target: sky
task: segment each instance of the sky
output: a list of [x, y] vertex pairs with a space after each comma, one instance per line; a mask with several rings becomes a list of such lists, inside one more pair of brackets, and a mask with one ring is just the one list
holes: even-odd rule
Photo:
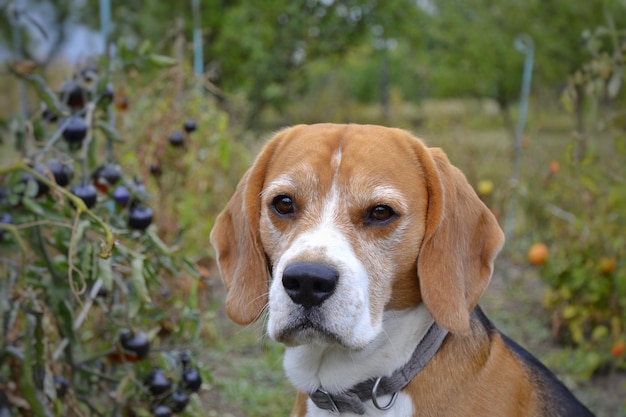
[[[36, 59], [43, 59], [49, 51], [53, 41], [58, 35], [57, 30], [54, 26], [51, 17], [54, 13], [53, 2], [34, 3], [29, 0], [17, 0], [12, 4], [17, 24], [23, 25], [30, 35], [31, 43], [27, 49], [33, 54]], [[60, 56], [71, 62], [77, 62], [87, 57], [103, 53], [102, 39], [99, 32], [90, 29], [78, 23], [69, 21], [64, 24], [66, 32], [66, 41], [61, 50]], [[0, 46], [0, 59], [12, 58], [9, 47], [15, 47], [15, 39], [11, 39], [6, 47]], [[45, 35], [42, 30], [46, 31]]]

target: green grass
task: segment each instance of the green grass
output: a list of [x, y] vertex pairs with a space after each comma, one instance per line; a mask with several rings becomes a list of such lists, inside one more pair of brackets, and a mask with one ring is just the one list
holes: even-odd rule
[[[264, 334], [262, 329], [256, 326], [245, 328], [239, 328], [228, 322], [225, 316], [218, 325], [222, 336], [211, 350], [206, 352], [205, 359], [211, 369], [213, 384], [217, 390], [221, 401], [236, 408], [231, 412], [248, 417], [258, 417], [288, 415], [295, 398], [295, 391], [285, 378], [282, 364], [283, 346], [269, 340]], [[214, 408], [215, 404], [208, 404], [209, 408]]]

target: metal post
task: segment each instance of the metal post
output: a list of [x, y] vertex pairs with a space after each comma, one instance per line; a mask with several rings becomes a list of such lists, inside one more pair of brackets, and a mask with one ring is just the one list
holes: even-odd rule
[[513, 190], [510, 200], [505, 225], [505, 234], [507, 239], [512, 237], [515, 219], [517, 192], [516, 188], [518, 187], [521, 167], [522, 138], [527, 118], [530, 89], [533, 68], [534, 52], [534, 44], [532, 38], [525, 34], [521, 34], [515, 40], [514, 45], [517, 50], [525, 55], [519, 110], [519, 116], [514, 141], [513, 155], [514, 161], [511, 183]]
[[103, 54], [108, 58], [110, 58], [109, 53], [109, 37], [111, 17], [111, 7], [110, 0], [99, 0], [100, 18], [100, 27], [101, 35], [103, 43]]
[[202, 35], [201, 24], [200, 7], [199, 0], [192, 0], [193, 29], [193, 39], [194, 61], [194, 71], [197, 77], [201, 76], [204, 72], [203, 69], [203, 54]]
[[[13, 57], [16, 61], [20, 61], [22, 58], [22, 48], [23, 46], [21, 29], [23, 20], [22, 15], [22, 10], [17, 8], [19, 6], [15, 5], [15, 9], [9, 10], [9, 19], [11, 24], [13, 47]], [[20, 77], [17, 82], [19, 102], [19, 115], [25, 120], [28, 116], [26, 86], [24, 81]]]

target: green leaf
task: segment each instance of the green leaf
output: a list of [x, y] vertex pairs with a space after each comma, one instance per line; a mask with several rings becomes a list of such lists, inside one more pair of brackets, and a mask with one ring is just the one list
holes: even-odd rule
[[167, 246], [160, 238], [156, 233], [154, 229], [149, 229], [146, 234], [151, 243], [158, 249], [160, 253], [167, 256], [171, 256], [175, 250]]
[[114, 281], [112, 267], [112, 257], [105, 259], [98, 257], [97, 262], [98, 273], [98, 277], [102, 282], [102, 287], [107, 291], [111, 291], [113, 288], [113, 283]]
[[75, 248], [78, 244], [83, 238], [88, 226], [89, 226], [90, 222], [86, 220], [80, 220], [74, 232], [71, 237], [70, 244], [70, 246]]
[[169, 67], [177, 65], [178, 61], [175, 59], [167, 56], [156, 54], [151, 54], [147, 56], [147, 62], [157, 67]]
[[36, 370], [36, 366], [40, 359], [37, 353], [38, 349], [35, 340], [38, 333], [37, 329], [36, 319], [32, 317], [32, 314], [26, 314], [26, 342], [24, 348], [24, 357], [22, 363], [22, 367], [19, 384], [23, 398], [27, 401], [31, 408], [32, 415], [45, 417], [52, 416], [43, 403], [36, 388], [35, 381], [33, 377]]
[[28, 75], [15, 73], [18, 77], [27, 81], [35, 90], [40, 99], [45, 103], [48, 109], [58, 116], [65, 117], [69, 115], [67, 111], [64, 109], [57, 96], [46, 84], [43, 78], [38, 75]]
[[24, 196], [21, 201], [25, 208], [26, 208], [33, 213], [38, 215], [41, 216], [45, 216], [45, 210], [36, 201], [29, 197]]
[[90, 282], [95, 280], [93, 275], [97, 272], [93, 268], [97, 252], [94, 248], [92, 244], [86, 244], [83, 250], [79, 251], [80, 255], [80, 270], [86, 279]]
[[144, 274], [144, 258], [140, 256], [136, 256], [131, 262], [131, 276], [135, 297], [144, 302], [150, 303], [151, 301]]
[[147, 55], [152, 49], [152, 45], [150, 41], [151, 40], [144, 40], [141, 44], [138, 49], [138, 54], [142, 56], [145, 55]]
[[97, 123], [98, 129], [104, 134], [106, 138], [114, 142], [123, 143], [124, 140], [116, 129], [109, 123], [100, 119]]
[[77, 339], [75, 333], [73, 326], [74, 320], [74, 314], [72, 309], [67, 299], [60, 299], [56, 305], [55, 314], [56, 317], [61, 319], [61, 323], [63, 331], [63, 336], [69, 340], [71, 345], [75, 343]]

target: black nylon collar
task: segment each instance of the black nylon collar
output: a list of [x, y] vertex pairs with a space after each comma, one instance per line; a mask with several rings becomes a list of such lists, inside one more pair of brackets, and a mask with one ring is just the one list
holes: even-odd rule
[[[372, 400], [376, 408], [383, 410], [391, 408], [399, 391], [406, 387], [411, 380], [422, 370], [438, 350], [448, 333], [445, 329], [433, 323], [417, 346], [408, 362], [402, 367], [396, 370], [388, 377], [373, 378], [357, 384], [350, 389], [340, 394], [330, 394], [322, 388], [308, 395], [318, 408], [328, 410], [337, 415], [347, 411], [360, 415], [365, 413], [364, 401]], [[388, 404], [379, 404], [377, 398], [384, 395], [393, 395]]]

